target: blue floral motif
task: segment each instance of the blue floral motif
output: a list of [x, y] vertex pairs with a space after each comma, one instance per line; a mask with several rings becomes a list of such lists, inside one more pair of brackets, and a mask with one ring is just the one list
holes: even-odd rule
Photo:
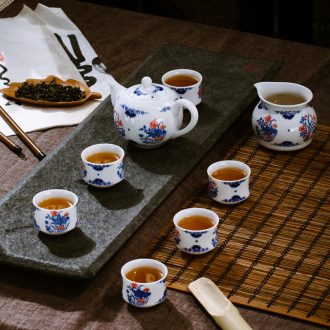
[[[145, 92], [141, 91], [140, 87], [136, 88], [133, 92], [135, 95], [139, 96], [144, 95], [142, 96], [150, 95], [147, 93], [143, 93]], [[152, 93], [156, 93], [163, 90], [163, 87], [156, 85], [152, 85], [154, 89], [153, 88]]]
[[310, 139], [314, 132], [316, 128], [316, 122], [317, 120], [315, 115], [309, 114], [305, 114], [307, 115], [302, 116], [299, 123], [303, 125], [299, 126], [300, 137], [302, 137], [303, 141], [306, 141]]
[[96, 164], [86, 163], [87, 165], [91, 167], [96, 171], [101, 171], [105, 168], [111, 167], [113, 165], [111, 164]]
[[209, 251], [209, 248], [202, 248], [202, 247], [198, 245], [194, 245], [190, 248], [184, 248], [184, 252], [185, 251], [193, 253], [203, 253]]
[[121, 106], [125, 111], [125, 115], [131, 118], [133, 118], [137, 116], [138, 115], [143, 115], [148, 114], [148, 113], [142, 110], [138, 110], [138, 109], [131, 108], [124, 104], [121, 105]]
[[260, 101], [258, 105], [258, 109], [260, 109], [267, 110], [267, 109], [266, 105], [262, 102]]
[[86, 169], [82, 169], [83, 178], [84, 177], [88, 176], [87, 175], [87, 170]]
[[137, 95], [138, 96], [145, 95], [149, 95], [147, 94], [142, 92], [139, 87], [135, 89], [133, 93]]
[[45, 226], [47, 231], [51, 233], [56, 233], [65, 231], [69, 225], [70, 221], [69, 213], [65, 211], [50, 211], [45, 218]]
[[181, 241], [181, 239], [178, 232], [176, 232], [175, 239], [175, 244], [178, 245]]
[[207, 233], [207, 231], [193, 232], [191, 232], [187, 230], [184, 231], [184, 232], [191, 235], [193, 238], [198, 238], [202, 236], [203, 234]]
[[278, 114], [282, 115], [283, 118], [289, 120], [291, 120], [295, 115], [300, 113], [300, 111], [298, 110], [296, 111], [274, 111]]
[[216, 246], [218, 242], [217, 238], [212, 238], [212, 246], [215, 247]]
[[284, 141], [280, 143], [274, 143], [273, 145], [277, 146], [286, 147], [291, 147], [296, 146], [300, 143], [294, 143], [290, 141]]
[[[164, 293], [161, 299], [158, 300], [157, 303], [161, 303], [163, 301], [167, 298], [167, 291], [165, 288]], [[165, 283], [165, 280], [161, 282], [161, 283]]]
[[88, 180], [89, 183], [96, 186], [109, 186], [113, 184], [110, 182], [106, 182], [104, 181], [100, 178], [96, 178], [93, 180]]
[[213, 180], [209, 180], [208, 183], [208, 193], [209, 197], [214, 198], [216, 197], [218, 193], [218, 189], [217, 185]]
[[227, 181], [222, 182], [226, 185], [228, 185], [233, 188], [238, 188], [236, 187], [240, 186], [241, 183], [245, 181], [245, 179], [241, 179], [243, 180], [235, 181], [231, 181], [233, 182]]
[[166, 106], [164, 107], [159, 111], [162, 112], [166, 112], [172, 109], [170, 108], [172, 107]]
[[118, 132], [119, 132], [120, 136], [125, 137], [126, 133], [125, 135], [125, 128], [124, 130], [123, 125], [122, 120], [121, 120], [119, 115], [118, 112], [114, 111], [114, 122]]
[[147, 144], [152, 144], [162, 142], [166, 136], [167, 132], [165, 129], [166, 128], [165, 124], [161, 121], [158, 121], [156, 118], [149, 123], [149, 128], [145, 125], [141, 128], [138, 130], [145, 132], [146, 136], [143, 134], [139, 134], [139, 137], [141, 141]]
[[124, 177], [125, 170], [125, 166], [124, 163], [120, 163], [120, 165], [118, 167], [117, 174], [120, 179], [123, 179]]
[[231, 203], [236, 203], [242, 201], [246, 199], [246, 197], [240, 197], [239, 195], [235, 195], [233, 196], [229, 199], [224, 199], [224, 202]]
[[185, 94], [188, 90], [192, 90], [194, 88], [190, 87], [176, 88], [171, 87], [171, 89], [175, 91], [176, 92], [181, 95]]
[[154, 88], [153, 93], [156, 93], [163, 90], [163, 87], [157, 85], [153, 85]]
[[38, 228], [36, 229], [40, 230], [40, 227], [37, 223], [35, 219], [34, 220], [34, 224], [35, 228]]
[[260, 117], [257, 121], [256, 130], [256, 135], [261, 139], [267, 142], [269, 142], [273, 140], [277, 134], [277, 121], [274, 119], [272, 119], [271, 115], [268, 115], [263, 118], [264, 117]]
[[149, 300], [151, 293], [149, 288], [144, 286], [145, 285], [139, 285], [136, 283], [129, 283], [131, 284], [127, 286], [126, 290], [128, 301], [130, 304], [138, 306], [142, 306], [146, 304]]

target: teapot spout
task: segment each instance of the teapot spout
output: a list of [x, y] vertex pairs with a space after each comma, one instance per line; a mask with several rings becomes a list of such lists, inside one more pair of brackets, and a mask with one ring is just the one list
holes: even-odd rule
[[269, 90], [272, 87], [268, 84], [270, 84], [270, 82], [257, 82], [259, 83], [255, 83], [254, 86], [256, 88], [259, 98], [263, 99], [265, 95]]
[[114, 107], [117, 99], [117, 96], [125, 90], [126, 90], [126, 88], [118, 83], [111, 75], [109, 83], [110, 87], [110, 91], [112, 104]]

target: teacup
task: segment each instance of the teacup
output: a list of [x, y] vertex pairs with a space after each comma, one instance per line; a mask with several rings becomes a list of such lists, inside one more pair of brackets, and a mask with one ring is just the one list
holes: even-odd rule
[[34, 215], [34, 226], [40, 231], [52, 235], [58, 235], [66, 233], [70, 231], [76, 227], [78, 219], [77, 214], [77, 207], [78, 199], [77, 195], [70, 191], [59, 189], [52, 189], [39, 192], [33, 197]]
[[210, 251], [216, 247], [218, 241], [217, 236], [217, 227], [219, 222], [219, 218], [217, 214], [210, 210], [202, 208], [187, 208], [176, 213], [173, 219], [173, 222], [176, 228], [175, 241], [177, 248], [185, 252], [192, 254], [202, 254]]
[[202, 75], [198, 72], [193, 70], [187, 69], [176, 69], [165, 73], [162, 77], [162, 83], [176, 92], [178, 98], [190, 100], [194, 105], [198, 105], [202, 99], [201, 95], [202, 93], [201, 89]]
[[125, 154], [123, 149], [119, 146], [114, 144], [105, 144], [95, 144], [84, 149], [81, 154], [81, 158], [83, 162], [83, 177], [85, 182], [90, 185], [101, 188], [105, 188], [113, 186], [123, 180], [125, 176], [125, 167], [123, 160]]
[[[139, 307], [151, 307], [160, 303], [165, 300], [167, 295], [166, 286], [166, 279], [168, 272], [167, 267], [162, 263], [153, 259], [136, 259], [126, 263], [121, 270], [121, 274], [123, 283], [122, 292], [123, 299], [130, 304]], [[134, 280], [133, 277], [137, 277], [141, 278], [142, 274], [148, 277], [148, 271], [152, 273], [156, 272], [155, 274], [149, 275], [149, 278], [152, 277], [150, 282]]]
[[235, 204], [244, 201], [250, 195], [249, 186], [249, 179], [251, 171], [249, 166], [239, 161], [231, 160], [224, 160], [212, 164], [208, 167], [207, 172], [209, 178], [208, 185], [208, 193], [211, 198], [220, 203], [227, 204]]

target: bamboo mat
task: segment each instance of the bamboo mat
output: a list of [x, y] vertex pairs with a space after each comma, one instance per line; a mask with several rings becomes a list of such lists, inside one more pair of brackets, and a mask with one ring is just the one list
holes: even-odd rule
[[206, 178], [205, 183], [181, 208], [194, 207], [203, 207], [215, 211], [220, 218], [218, 234], [219, 242], [217, 248], [210, 252], [201, 256], [193, 256], [185, 254], [176, 249], [174, 242], [174, 228], [169, 218], [158, 237], [151, 243], [146, 257], [154, 258], [166, 264], [169, 270], [168, 287], [188, 292], [187, 285], [201, 276], [208, 277], [216, 283], [232, 302], [329, 326], [330, 314], [330, 251], [330, 227], [330, 127], [319, 125], [312, 143], [305, 149], [294, 152], [275, 152], [259, 146], [254, 137], [244, 136], [223, 158], [240, 160], [248, 164], [252, 170], [250, 183], [251, 195], [246, 201], [235, 206], [225, 206], [212, 201], [207, 195]]

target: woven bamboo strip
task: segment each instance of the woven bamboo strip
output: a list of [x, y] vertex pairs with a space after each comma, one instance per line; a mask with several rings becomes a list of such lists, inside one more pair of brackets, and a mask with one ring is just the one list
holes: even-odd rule
[[187, 255], [176, 249], [174, 242], [174, 228], [170, 218], [159, 235], [152, 243], [147, 256], [157, 259], [165, 263], [169, 268], [168, 287], [183, 291], [188, 291], [188, 284], [203, 275], [214, 281], [233, 302], [329, 326], [330, 314], [330, 195], [330, 127], [319, 125], [312, 144], [303, 150], [287, 153], [276, 153], [259, 146], [254, 138], [244, 136], [223, 158], [240, 160], [247, 163], [252, 169], [250, 185], [251, 194], [248, 200], [235, 206], [218, 205], [207, 196], [206, 185], [196, 192], [182, 208], [193, 207], [201, 207], [208, 208], [216, 212], [220, 218], [218, 234], [219, 245], [210, 253], [198, 256]]

